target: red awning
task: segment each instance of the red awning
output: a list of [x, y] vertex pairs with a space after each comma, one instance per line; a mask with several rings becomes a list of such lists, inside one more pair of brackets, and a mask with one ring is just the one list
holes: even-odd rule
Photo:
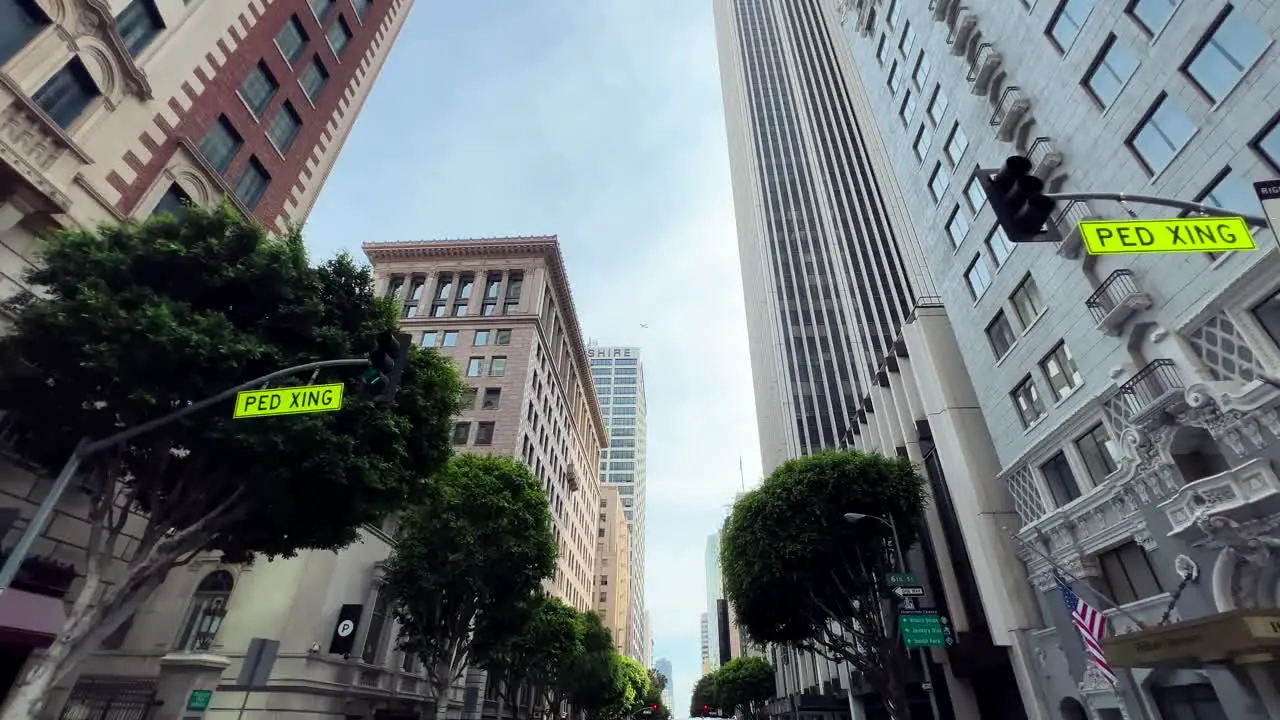
[[38, 648], [48, 647], [58, 635], [65, 620], [64, 602], [58, 598], [39, 595], [10, 588], [0, 594], [0, 642]]

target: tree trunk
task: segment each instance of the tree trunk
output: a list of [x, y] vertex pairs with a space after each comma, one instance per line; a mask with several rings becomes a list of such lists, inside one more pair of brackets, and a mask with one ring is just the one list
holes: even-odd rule
[[[444, 679], [438, 679], [432, 680], [432, 684], [435, 702], [434, 716], [435, 720], [445, 720], [447, 716], [449, 701], [449, 697], [452, 683], [448, 676], [447, 672]], [[0, 720], [7, 720], [1, 717]]]

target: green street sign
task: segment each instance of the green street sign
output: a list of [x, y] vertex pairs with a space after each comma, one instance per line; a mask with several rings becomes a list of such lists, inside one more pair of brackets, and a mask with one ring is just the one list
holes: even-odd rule
[[905, 586], [917, 586], [921, 584], [913, 573], [889, 573], [886, 577], [887, 584], [892, 587]]
[[942, 619], [936, 610], [902, 610], [899, 615], [899, 632], [907, 649], [926, 647], [943, 647], [947, 646]]
[[207, 710], [211, 702], [212, 690], [193, 690], [189, 697], [186, 709], [188, 711], [202, 711]]

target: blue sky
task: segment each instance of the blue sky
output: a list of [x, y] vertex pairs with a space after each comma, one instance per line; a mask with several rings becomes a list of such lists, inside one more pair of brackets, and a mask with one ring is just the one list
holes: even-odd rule
[[672, 660], [675, 678], [675, 713], [685, 715], [692, 685], [700, 674], [699, 616], [705, 609], [705, 537], [718, 528], [739, 485], [739, 455], [749, 486], [759, 474], [759, 460], [710, 0], [419, 0], [305, 228], [317, 258], [373, 240], [554, 234], [560, 237], [584, 333], [605, 343], [644, 347], [649, 408], [649, 455], [647, 599], [655, 627], [656, 656]]

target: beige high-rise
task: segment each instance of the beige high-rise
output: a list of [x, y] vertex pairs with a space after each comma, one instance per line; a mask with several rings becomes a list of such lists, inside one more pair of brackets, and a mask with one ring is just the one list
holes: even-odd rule
[[626, 521], [618, 487], [601, 486], [599, 507], [596, 552], [597, 562], [596, 593], [596, 608], [605, 624], [610, 630], [618, 650], [625, 653], [627, 645], [632, 576], [629, 525]]
[[559, 553], [556, 573], [548, 589], [581, 611], [595, 609], [597, 510], [599, 506], [598, 455], [608, 438], [596, 403], [588, 362], [556, 237], [370, 243], [362, 246], [374, 268], [378, 291], [399, 299], [402, 326], [420, 346], [432, 348], [452, 358], [474, 392], [473, 404], [457, 418], [454, 441], [458, 451], [510, 455], [526, 461], [546, 490], [552, 510]]

